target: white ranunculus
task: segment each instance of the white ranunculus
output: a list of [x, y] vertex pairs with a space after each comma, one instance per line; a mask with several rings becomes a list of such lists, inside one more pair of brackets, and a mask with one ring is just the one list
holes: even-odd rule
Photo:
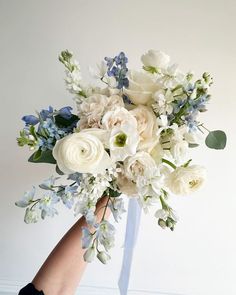
[[57, 162], [59, 169], [66, 174], [69, 174], [77, 172], [82, 173], [89, 173], [96, 174], [104, 172], [111, 164], [111, 160], [108, 154], [105, 150], [103, 145], [100, 139], [96, 136], [87, 132], [80, 132], [71, 134], [57, 141], [54, 147], [53, 151], [53, 155]]
[[176, 194], [177, 195], [187, 195], [195, 191], [202, 186], [206, 178], [206, 170], [204, 167], [196, 165], [191, 165], [193, 166], [183, 167], [179, 167], [177, 168], [167, 176], [166, 181], [166, 185], [172, 193]]
[[108, 148], [109, 146], [109, 135], [110, 135], [108, 130], [106, 130], [98, 128], [87, 128], [89, 129], [84, 129], [80, 131], [81, 134], [84, 133], [90, 134], [96, 136], [103, 144], [105, 148]]
[[128, 74], [129, 83], [129, 87], [124, 89], [124, 91], [132, 102], [137, 105], [141, 104], [145, 105], [149, 103], [152, 99], [154, 94], [159, 88], [158, 84], [154, 81], [153, 77], [149, 74], [144, 72], [134, 71], [129, 71]]
[[175, 141], [171, 143], [171, 146], [170, 151], [173, 157], [176, 161], [178, 163], [182, 162], [185, 158], [187, 154], [188, 149], [188, 145], [187, 141], [183, 140], [178, 140], [180, 141]]
[[156, 121], [156, 117], [151, 108], [150, 108], [146, 106], [140, 105], [130, 111], [131, 114], [136, 118], [137, 122], [137, 128], [140, 138], [139, 149], [147, 149], [154, 146], [155, 136], [155, 131], [157, 127]]
[[110, 130], [114, 128], [115, 127], [119, 127], [125, 125], [129, 125], [133, 127], [133, 129], [137, 129], [137, 122], [134, 116], [127, 110], [123, 107], [118, 107], [113, 110], [106, 112], [102, 119], [102, 124], [105, 129]]
[[170, 59], [170, 58], [168, 55], [161, 51], [157, 50], [149, 50], [149, 51], [141, 56], [141, 60], [145, 67], [153, 67], [158, 69], [162, 69], [167, 67], [169, 63]]
[[133, 156], [127, 158], [124, 162], [124, 169], [126, 176], [130, 179], [134, 181], [136, 180], [138, 176], [147, 176], [149, 175], [151, 170], [155, 169], [156, 165], [154, 159], [146, 152], [141, 151], [143, 152], [138, 152]]
[[121, 161], [125, 160], [128, 156], [134, 155], [136, 152], [139, 141], [139, 136], [137, 131], [132, 125], [126, 124], [124, 124], [119, 126], [112, 129], [109, 142], [110, 154], [113, 161]]

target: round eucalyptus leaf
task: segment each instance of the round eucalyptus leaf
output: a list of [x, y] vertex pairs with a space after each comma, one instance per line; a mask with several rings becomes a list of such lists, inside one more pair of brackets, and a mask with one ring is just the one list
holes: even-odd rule
[[207, 146], [208, 147], [212, 149], [224, 149], [226, 145], [227, 138], [225, 132], [224, 132], [220, 130], [217, 130], [209, 132], [208, 136], [206, 137], [205, 142]]

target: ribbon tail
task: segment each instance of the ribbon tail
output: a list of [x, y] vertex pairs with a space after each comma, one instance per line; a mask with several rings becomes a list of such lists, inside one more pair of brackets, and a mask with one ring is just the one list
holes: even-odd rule
[[141, 214], [141, 210], [142, 210], [139, 204], [138, 203], [137, 199], [133, 198], [132, 197], [129, 201], [127, 220], [125, 238], [124, 250], [123, 257], [122, 266], [118, 283], [119, 288], [120, 292], [120, 295], [127, 295], [128, 288], [131, 268], [133, 255], [133, 252], [137, 237], [140, 223]]

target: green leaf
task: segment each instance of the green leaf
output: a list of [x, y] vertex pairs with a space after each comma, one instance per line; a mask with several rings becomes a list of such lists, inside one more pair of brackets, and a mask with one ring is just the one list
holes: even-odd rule
[[40, 149], [36, 151], [33, 155], [33, 160], [35, 161], [39, 160], [42, 154], [42, 152]]
[[212, 149], [224, 149], [226, 145], [227, 139], [225, 132], [224, 132], [220, 130], [210, 131], [209, 133], [205, 140], [205, 144], [208, 145], [206, 146]]
[[42, 151], [41, 150], [39, 155], [39, 150], [37, 151], [33, 154], [32, 154], [28, 160], [29, 162], [34, 163], [43, 163], [56, 164], [56, 160], [54, 158], [52, 154], [52, 151], [50, 150]]
[[64, 173], [59, 169], [58, 165], [56, 165], [56, 169], [55, 169], [58, 174], [60, 175], [64, 175]]
[[188, 144], [189, 148], [194, 148], [199, 146], [199, 144], [196, 144], [190, 143]]
[[60, 115], [56, 115], [55, 117], [55, 121], [56, 125], [60, 128], [67, 127], [71, 126], [73, 123], [77, 123], [79, 119], [78, 116], [77, 116], [73, 114], [70, 119], [66, 119]]

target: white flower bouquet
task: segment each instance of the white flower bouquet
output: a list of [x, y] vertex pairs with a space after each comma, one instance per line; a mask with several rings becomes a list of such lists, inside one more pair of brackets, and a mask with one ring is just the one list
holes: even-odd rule
[[[59, 57], [66, 69], [65, 83], [69, 92], [73, 94], [77, 110], [72, 114], [72, 108], [67, 106], [57, 110], [51, 107], [42, 110], [35, 115], [27, 115], [22, 118], [25, 123], [18, 139], [19, 146], [28, 145], [33, 152], [28, 161], [35, 163], [50, 163], [56, 166], [57, 177], [52, 176], [38, 186], [44, 192], [36, 196], [36, 188], [26, 192], [21, 200], [16, 202], [17, 206], [26, 208], [24, 222], [33, 223], [48, 216], [58, 214], [56, 207], [60, 201], [69, 209], [73, 208], [75, 215], [82, 214], [90, 227], [83, 229], [82, 247], [86, 250], [83, 258], [90, 263], [95, 256], [105, 264], [110, 258], [108, 251], [114, 244], [115, 227], [104, 217], [108, 206], [116, 222], [121, 218], [121, 214], [125, 211], [124, 198], [134, 198], [145, 212], [150, 212], [149, 208], [155, 206], [155, 218], [161, 227], [173, 230], [177, 221], [176, 215], [168, 203], [170, 195], [188, 195], [198, 189], [204, 182], [206, 176], [205, 167], [191, 164], [190, 151], [204, 141], [209, 148], [222, 149], [226, 146], [226, 134], [219, 130], [210, 132], [199, 120], [199, 114], [205, 111], [210, 98], [208, 91], [212, 83], [212, 77], [205, 72], [200, 79], [194, 80], [193, 73], [182, 73], [175, 64], [171, 64], [169, 56], [160, 51], [150, 50], [140, 58], [144, 68], [140, 70], [127, 70], [128, 59], [123, 52], [113, 58], [106, 57], [96, 70], [90, 69], [90, 73], [97, 81], [93, 86], [86, 84], [82, 78], [79, 64], [74, 60], [71, 52], [63, 51]], [[104, 196], [108, 197], [102, 219], [97, 221], [94, 214], [97, 202]], [[60, 178], [65, 184], [58, 183]], [[206, 130], [208, 136], [203, 136]]]

